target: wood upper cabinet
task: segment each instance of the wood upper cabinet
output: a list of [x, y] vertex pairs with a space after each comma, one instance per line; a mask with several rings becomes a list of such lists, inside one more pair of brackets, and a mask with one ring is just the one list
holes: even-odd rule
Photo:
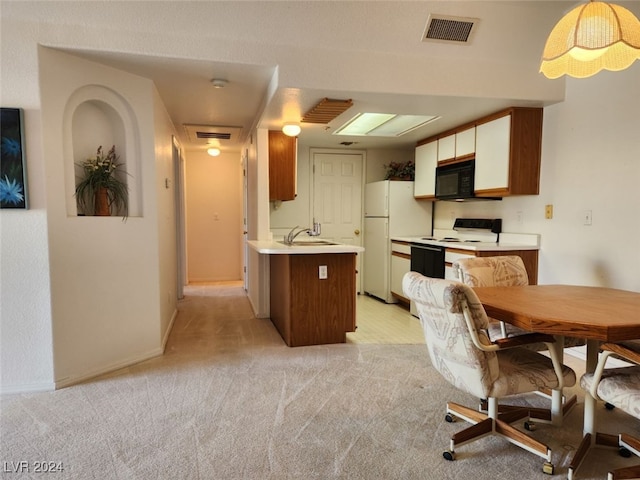
[[435, 198], [435, 172], [438, 162], [438, 143], [436, 139], [435, 141], [418, 146], [415, 151], [415, 170], [414, 197], [419, 198]]
[[476, 127], [475, 172], [475, 196], [491, 196], [502, 197], [512, 195], [539, 194], [539, 188], [543, 112], [541, 108], [511, 108], [486, 119], [483, 123], [478, 123]]
[[279, 131], [269, 131], [269, 197], [270, 201], [280, 200], [281, 201], [294, 200], [297, 193], [297, 137], [290, 137]]

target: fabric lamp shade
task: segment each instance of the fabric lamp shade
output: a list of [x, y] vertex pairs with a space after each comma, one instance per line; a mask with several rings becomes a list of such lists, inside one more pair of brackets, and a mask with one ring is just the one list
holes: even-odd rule
[[547, 78], [557, 78], [565, 74], [577, 78], [583, 78], [591, 76], [603, 69], [614, 71], [622, 70], [630, 66], [636, 59], [640, 59], [640, 21], [628, 10], [615, 4], [593, 1], [575, 8], [563, 17], [553, 29], [548, 38], [544, 49], [540, 70]]

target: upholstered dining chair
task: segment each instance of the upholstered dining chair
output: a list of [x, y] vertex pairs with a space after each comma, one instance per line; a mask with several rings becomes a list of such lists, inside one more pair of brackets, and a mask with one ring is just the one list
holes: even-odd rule
[[[600, 348], [601, 352], [595, 372], [583, 374], [580, 380], [581, 387], [592, 395], [595, 399], [603, 401], [620, 409], [635, 418], [640, 419], [640, 343], [633, 341], [632, 342], [610, 343], [603, 343]], [[602, 443], [606, 445], [617, 444], [621, 455], [627, 457], [633, 454], [640, 457], [640, 438], [622, 432], [612, 443], [611, 435], [598, 434], [597, 443]], [[621, 468], [608, 472], [608, 480], [640, 478], [640, 465]], [[629, 366], [606, 369], [607, 360], [612, 356], [626, 361], [632, 365]]]
[[[495, 434], [545, 459], [543, 471], [552, 475], [554, 469], [551, 459], [551, 451], [549, 447], [510, 425], [528, 416], [527, 407], [498, 414], [498, 400], [504, 397], [535, 391], [543, 387], [552, 388], [575, 385], [576, 376], [573, 370], [559, 362], [554, 348], [549, 348], [555, 340], [552, 336], [534, 333], [491, 341], [487, 333], [489, 321], [482, 305], [471, 288], [463, 283], [448, 280], [426, 277], [416, 272], [408, 272], [403, 278], [403, 290], [408, 299], [414, 301], [424, 333], [429, 355], [433, 366], [445, 379], [457, 388], [474, 396], [488, 399], [488, 414], [448, 401], [446, 408], [446, 421], [459, 417], [474, 425], [451, 436], [450, 448], [442, 454], [446, 460], [455, 460], [455, 448], [489, 434]], [[545, 341], [550, 352], [550, 358], [536, 351], [524, 348], [523, 345]]]
[[[516, 255], [503, 255], [505, 256], [477, 257], [460, 259], [454, 262], [452, 266], [460, 281], [472, 287], [517, 286], [524, 286], [529, 285], [528, 274], [522, 258]], [[488, 331], [491, 339], [506, 338], [529, 333], [519, 328], [494, 319], [490, 319]], [[587, 342], [583, 339], [565, 336], [563, 347], [568, 348], [583, 345]], [[541, 409], [534, 415], [537, 420], [550, 421], [551, 413], [546, 409]], [[563, 402], [563, 416], [576, 404], [576, 396], [571, 397]], [[536, 344], [526, 347], [540, 351], [547, 349], [544, 344]], [[553, 396], [551, 392], [545, 389], [541, 393], [549, 397]], [[530, 428], [534, 425], [527, 422], [526, 427]]]

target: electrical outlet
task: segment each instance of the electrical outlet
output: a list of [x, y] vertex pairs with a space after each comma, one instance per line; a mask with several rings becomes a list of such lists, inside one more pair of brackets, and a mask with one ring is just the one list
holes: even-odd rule
[[518, 224], [522, 224], [523, 222], [523, 213], [522, 211], [518, 211], [516, 215], [517, 222]]
[[553, 205], [550, 204], [545, 206], [545, 218], [548, 219], [552, 219], [553, 217]]
[[328, 277], [327, 266], [325, 265], [320, 265], [319, 268], [319, 279], [327, 279]]
[[590, 210], [586, 210], [583, 214], [583, 224], [586, 225], [592, 225], [592, 211]]

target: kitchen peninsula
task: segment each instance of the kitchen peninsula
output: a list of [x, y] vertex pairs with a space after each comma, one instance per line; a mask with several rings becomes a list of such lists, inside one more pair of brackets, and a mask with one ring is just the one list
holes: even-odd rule
[[273, 324], [289, 347], [346, 342], [346, 333], [355, 331], [356, 306], [356, 254], [365, 251], [363, 247], [336, 243], [321, 239], [312, 241], [299, 241], [292, 245], [286, 245], [282, 242], [274, 241], [248, 241], [249, 246], [262, 255], [269, 255], [270, 275], [270, 316]]

